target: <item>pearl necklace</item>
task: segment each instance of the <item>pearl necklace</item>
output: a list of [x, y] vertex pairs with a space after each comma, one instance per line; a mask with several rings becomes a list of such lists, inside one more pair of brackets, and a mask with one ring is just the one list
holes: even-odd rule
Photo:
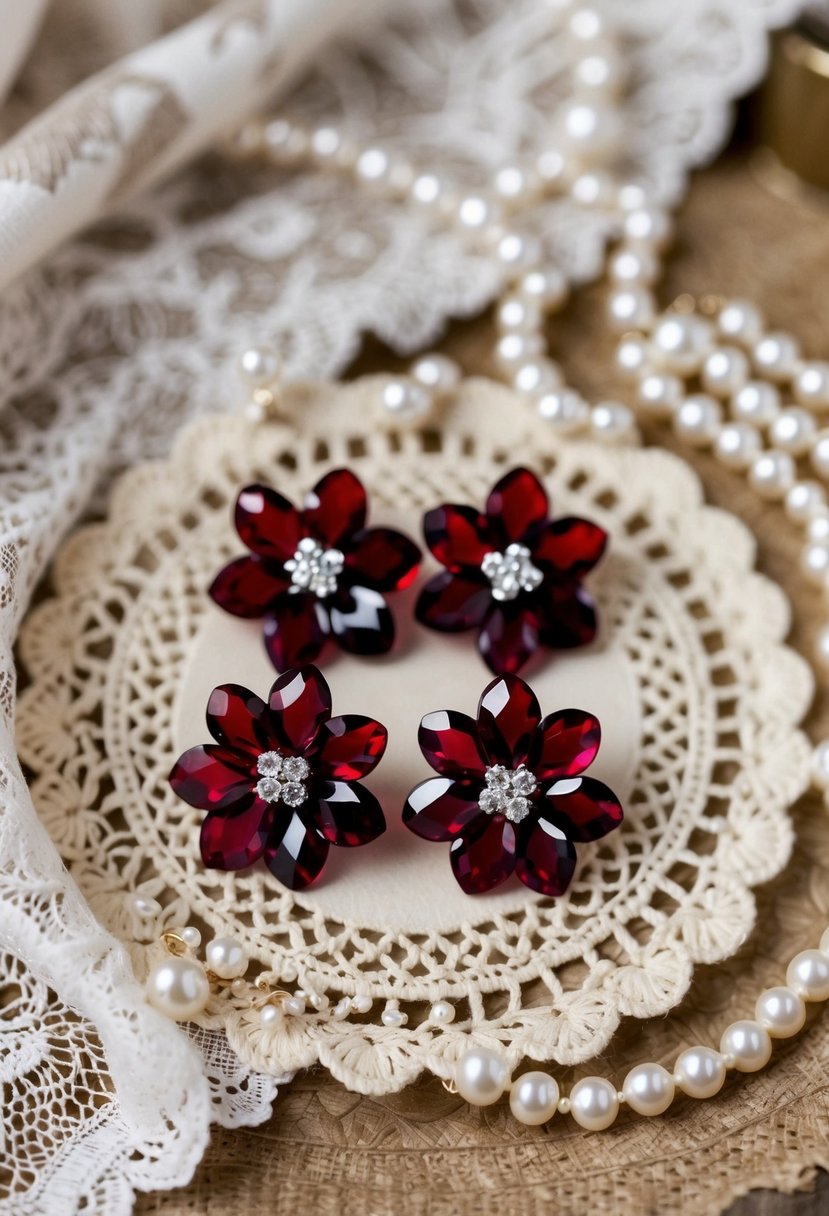
[[[616, 102], [624, 85], [624, 56], [600, 13], [564, 0], [550, 0], [551, 18], [558, 13], [572, 50], [571, 96], [557, 117], [557, 142], [526, 163], [502, 165], [482, 193], [458, 195], [439, 174], [418, 169], [377, 146], [358, 148], [331, 125], [308, 130], [285, 119], [250, 122], [235, 136], [230, 149], [236, 158], [264, 158], [276, 166], [322, 168], [349, 175], [359, 187], [428, 213], [436, 224], [456, 229], [479, 255], [490, 256], [501, 270], [502, 290], [495, 308], [498, 331], [495, 356], [501, 375], [556, 432], [611, 443], [636, 442], [636, 417], [669, 420], [677, 436], [695, 448], [709, 447], [728, 468], [744, 471], [752, 488], [765, 499], [783, 502], [788, 516], [806, 529], [801, 569], [829, 595], [829, 505], [823, 484], [799, 477], [797, 461], [806, 457], [821, 480], [829, 482], [829, 430], [820, 430], [818, 414], [829, 409], [829, 363], [803, 360], [793, 336], [765, 330], [759, 311], [746, 301], [681, 298], [659, 315], [653, 291], [672, 232], [672, 219], [637, 181], [619, 181], [605, 169], [620, 125]], [[601, 1076], [584, 1076], [565, 1095], [552, 1075], [536, 1069], [511, 1080], [507, 1061], [493, 1048], [474, 1046], [460, 1057], [446, 1086], [475, 1106], [489, 1106], [508, 1092], [511, 1111], [523, 1124], [538, 1125], [565, 1113], [587, 1130], [602, 1130], [614, 1123], [622, 1103], [643, 1117], [663, 1114], [678, 1091], [699, 1100], [719, 1093], [729, 1070], [750, 1073], [766, 1066], [774, 1041], [798, 1034], [806, 1019], [806, 1002], [829, 1001], [829, 926], [815, 949], [801, 951], [788, 963], [785, 985], [767, 989], [756, 999], [753, 1018], [737, 1020], [724, 1030], [717, 1049], [700, 1045], [681, 1052], [671, 1071], [652, 1061], [630, 1069], [620, 1088]], [[589, 404], [565, 379], [545, 348], [544, 322], [567, 301], [567, 280], [557, 267], [545, 262], [541, 242], [512, 225], [541, 198], [566, 194], [580, 206], [603, 210], [616, 237], [608, 262], [608, 320], [620, 336], [616, 366], [634, 385], [635, 410], [618, 400]], [[212, 984], [229, 984], [238, 997], [248, 991], [247, 960], [237, 942], [222, 938], [207, 944], [207, 971], [191, 954], [201, 943], [197, 928], [163, 935], [170, 956], [152, 970], [147, 988], [154, 1005], [176, 1018], [194, 1017], [205, 1008]], [[429, 353], [416, 360], [407, 375], [386, 383], [377, 415], [393, 425], [420, 425], [460, 382], [460, 368], [443, 354]], [[281, 362], [271, 349], [256, 347], [242, 353], [239, 366], [250, 393], [244, 408], [254, 422], [278, 412]], [[263, 986], [258, 1003], [263, 1024], [305, 1013], [307, 1001], [319, 1015], [337, 1019], [371, 1010], [370, 996], [345, 997], [332, 1009], [325, 995], [273, 990]], [[814, 750], [813, 781], [829, 797], [828, 740]], [[428, 1020], [448, 1024], [456, 1011], [443, 1000], [432, 1007]], [[829, 623], [819, 633], [816, 658], [829, 670]], [[380, 1018], [386, 1026], [406, 1024], [396, 1002], [388, 1002]], [[153, 920], [161, 907], [139, 895], [135, 901], [138, 916]], [[783, 388], [788, 388], [797, 404], [783, 406]]]

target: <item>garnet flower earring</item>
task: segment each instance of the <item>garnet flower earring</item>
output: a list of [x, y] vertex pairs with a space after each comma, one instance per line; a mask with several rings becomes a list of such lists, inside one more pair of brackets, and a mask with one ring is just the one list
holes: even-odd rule
[[476, 720], [456, 711], [438, 711], [424, 716], [418, 733], [421, 751], [439, 776], [427, 779], [412, 790], [402, 811], [405, 825], [424, 840], [450, 843], [450, 863], [457, 882], [467, 894], [481, 894], [504, 882], [513, 872], [528, 887], [546, 896], [558, 897], [567, 890], [576, 866], [576, 843], [599, 840], [622, 822], [623, 810], [615, 794], [602, 782], [582, 775], [599, 751], [601, 732], [597, 718], [580, 710], [565, 709], [542, 718], [538, 700], [530, 687], [516, 675], [506, 675], [493, 681], [482, 693]]
[[393, 645], [396, 625], [382, 593], [403, 589], [415, 579], [421, 556], [420, 548], [404, 534], [389, 528], [367, 528], [367, 495], [359, 479], [347, 469], [336, 469], [324, 476], [307, 495], [300, 511], [273, 488], [251, 484], [239, 493], [235, 507], [235, 526], [251, 553], [236, 559], [220, 571], [208, 591], [215, 602], [226, 611], [242, 618], [265, 618], [264, 637], [267, 652], [278, 671], [316, 661], [330, 637], [345, 650], [360, 655], [386, 654]]
[[556, 649], [569, 649], [592, 643], [598, 629], [595, 605], [581, 581], [600, 559], [606, 547], [607, 535], [596, 523], [573, 516], [550, 520], [548, 495], [538, 478], [526, 468], [516, 468], [507, 473], [491, 490], [483, 514], [467, 505], [444, 504], [426, 513], [423, 524], [427, 546], [446, 570], [434, 576], [421, 591], [416, 608], [417, 620], [434, 630], [452, 632], [478, 628], [478, 646], [487, 665], [497, 674], [517, 672], [541, 645]]
[[370, 843], [386, 829], [380, 802], [358, 780], [372, 771], [386, 750], [387, 729], [372, 718], [355, 715], [332, 717], [330, 689], [318, 669], [309, 666], [283, 673], [272, 686], [267, 702], [243, 687], [229, 683], [212, 690], [205, 718], [214, 742], [188, 749], [177, 761], [168, 779], [175, 793], [192, 806], [208, 812], [201, 827], [200, 848], [205, 867], [223, 870], [241, 870], [262, 859], [283, 886], [300, 891], [321, 874], [331, 844], [352, 847]]

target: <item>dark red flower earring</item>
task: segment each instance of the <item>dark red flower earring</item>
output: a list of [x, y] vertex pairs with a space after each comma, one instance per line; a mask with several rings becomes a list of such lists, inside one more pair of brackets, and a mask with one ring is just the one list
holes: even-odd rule
[[481, 894], [504, 882], [513, 872], [528, 887], [549, 897], [561, 896], [569, 886], [576, 865], [575, 844], [599, 839], [621, 824], [624, 813], [616, 795], [602, 782], [582, 775], [600, 750], [601, 727], [594, 715], [570, 708], [543, 717], [534, 691], [516, 675], [506, 675], [491, 682], [480, 698], [477, 721], [457, 711], [438, 711], [424, 716], [419, 733], [420, 750], [439, 775], [428, 779], [411, 790], [402, 813], [405, 826], [425, 840], [450, 843], [450, 863], [457, 882], [467, 894]]
[[216, 603], [234, 616], [265, 619], [264, 638], [268, 654], [278, 670], [316, 661], [330, 637], [345, 650], [362, 656], [388, 653], [395, 639], [395, 622], [382, 593], [403, 589], [415, 578], [422, 554], [418, 546], [404, 534], [389, 528], [367, 528], [368, 497], [359, 479], [347, 469], [332, 470], [308, 494], [300, 511], [272, 487], [252, 484], [239, 493], [235, 508], [235, 528], [252, 553], [236, 559], [219, 572], [208, 592]]
[[241, 870], [262, 859], [277, 879], [292, 890], [304, 889], [320, 875], [331, 845], [352, 847], [370, 843], [386, 829], [384, 814], [375, 796], [358, 782], [378, 764], [387, 746], [387, 729], [372, 718], [355, 715], [332, 717], [330, 689], [320, 672], [312, 665], [283, 673], [272, 686], [267, 702], [241, 686], [230, 684], [213, 689], [206, 710], [207, 727], [215, 742], [189, 749], [177, 761], [168, 779], [175, 793], [192, 806], [208, 812], [201, 827], [200, 848], [205, 867], [223, 870]]
[[433, 577], [421, 591], [415, 610], [418, 621], [435, 630], [449, 632], [478, 628], [478, 646], [487, 665], [497, 674], [517, 672], [541, 645], [556, 649], [570, 649], [591, 643], [597, 632], [595, 603], [582, 585], [582, 579], [600, 560], [608, 539], [604, 529], [585, 519], [570, 517], [550, 520], [548, 495], [538, 478], [526, 468], [515, 468], [505, 475], [489, 493], [484, 514], [467, 505], [444, 504], [426, 513], [422, 524], [429, 549], [446, 570]]

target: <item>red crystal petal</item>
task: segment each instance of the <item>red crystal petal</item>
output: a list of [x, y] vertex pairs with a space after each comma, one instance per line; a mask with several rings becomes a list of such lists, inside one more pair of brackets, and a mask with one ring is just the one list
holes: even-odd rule
[[206, 716], [208, 729], [217, 743], [232, 750], [250, 754], [254, 757], [269, 748], [269, 725], [265, 701], [249, 690], [237, 684], [226, 684], [214, 688], [208, 701]]
[[460, 632], [480, 625], [491, 603], [491, 587], [487, 581], [474, 582], [444, 570], [429, 580], [420, 593], [415, 610], [416, 619], [423, 625], [441, 632]]
[[495, 674], [516, 673], [537, 650], [539, 642], [539, 621], [535, 610], [522, 604], [520, 598], [502, 604], [494, 602], [481, 628], [478, 639], [479, 650], [487, 665]]
[[541, 818], [552, 818], [564, 826], [564, 830], [571, 839], [578, 842], [587, 842], [599, 839], [618, 827], [623, 821], [623, 810], [615, 793], [603, 783], [591, 777], [562, 778], [546, 791], [544, 798], [538, 803]]
[[277, 599], [285, 591], [289, 581], [278, 568], [256, 556], [242, 556], [229, 563], [215, 576], [208, 593], [217, 605], [234, 616], [251, 619], [262, 617], [270, 611]]
[[574, 583], [548, 587], [541, 603], [540, 637], [543, 644], [553, 649], [573, 649], [593, 643], [598, 630], [597, 614], [594, 600], [584, 587]]
[[541, 817], [537, 822], [528, 823], [527, 831], [521, 829], [519, 833], [518, 854], [515, 865], [515, 873], [522, 883], [533, 890], [549, 897], [560, 897], [568, 888], [576, 866], [576, 850], [560, 825]]
[[304, 754], [316, 738], [322, 726], [331, 717], [331, 694], [327, 683], [319, 670], [310, 664], [297, 669], [286, 671], [274, 682], [269, 695], [269, 704], [274, 730], [281, 744], [294, 754]]
[[596, 565], [604, 553], [608, 540], [608, 534], [600, 527], [591, 521], [575, 517], [564, 517], [549, 523], [531, 547], [533, 563], [546, 573], [554, 573], [576, 579], [583, 577]]
[[386, 728], [374, 719], [359, 715], [345, 715], [332, 718], [321, 725], [315, 744], [317, 750], [314, 765], [321, 775], [334, 781], [353, 781], [365, 776], [375, 768], [385, 752], [388, 737]]
[[486, 512], [491, 529], [500, 539], [504, 547], [510, 543], [526, 542], [548, 518], [549, 504], [547, 493], [536, 475], [526, 468], [518, 467], [510, 471], [496, 483], [489, 495], [486, 505]]
[[385, 831], [386, 825], [382, 809], [375, 795], [357, 783], [353, 784], [345, 781], [324, 782], [318, 789], [317, 823], [327, 841], [334, 845], [342, 847], [355, 847], [370, 843]]
[[425, 513], [423, 521], [423, 529], [427, 545], [437, 560], [449, 570], [455, 573], [470, 569], [478, 570], [485, 555], [496, 547], [491, 541], [489, 525], [486, 516], [467, 505], [443, 504]]
[[445, 842], [453, 839], [474, 820], [482, 814], [478, 802], [481, 786], [461, 783], [446, 777], [433, 777], [419, 784], [409, 794], [402, 813], [403, 823], [414, 833], [424, 839], [435, 842]]
[[256, 484], [243, 488], [238, 496], [235, 508], [235, 526], [242, 540], [253, 552], [263, 557], [282, 562], [292, 557], [303, 533], [300, 514], [289, 500], [268, 486]]
[[442, 775], [456, 779], [483, 778], [486, 762], [478, 745], [478, 726], [476, 721], [467, 715], [456, 711], [435, 711], [424, 716], [419, 727], [418, 740], [424, 756], [432, 768]]
[[285, 593], [277, 601], [273, 609], [275, 615], [264, 623], [264, 638], [266, 650], [275, 668], [282, 671], [315, 661], [322, 650], [329, 631], [329, 622], [327, 612], [315, 595]]
[[364, 527], [367, 515], [367, 497], [364, 487], [357, 477], [347, 469], [341, 468], [333, 470], [324, 476], [307, 495], [304, 502], [303, 517], [308, 533], [330, 547], [337, 546], [342, 541]]
[[255, 780], [251, 772], [251, 761], [249, 757], [237, 754], [213, 744], [191, 748], [178, 758], [169, 776], [169, 781], [175, 793], [190, 805], [202, 810], [219, 810], [230, 807], [251, 795]]
[[480, 741], [487, 755], [493, 763], [500, 763], [512, 769], [526, 762], [533, 749], [536, 733], [541, 720], [541, 709], [537, 698], [530, 686], [517, 676], [508, 673], [491, 682], [483, 692], [480, 699], [477, 718]]
[[420, 548], [401, 532], [388, 528], [364, 529], [351, 538], [350, 546], [345, 559], [345, 568], [358, 584], [383, 592], [401, 590], [410, 585], [416, 576], [421, 557]]
[[200, 850], [204, 865], [209, 868], [224, 870], [239, 870], [250, 866], [262, 856], [273, 815], [272, 805], [256, 798], [250, 806], [235, 814], [210, 812], [203, 822], [200, 835]]
[[329, 602], [329, 618], [331, 631], [342, 648], [351, 653], [362, 655], [386, 654], [392, 647], [395, 637], [395, 626], [393, 617], [382, 595], [378, 592], [366, 587], [353, 586], [339, 591], [334, 599]]
[[450, 861], [455, 878], [464, 892], [471, 895], [484, 893], [506, 880], [514, 870], [516, 861], [516, 835], [514, 825], [503, 816], [483, 814], [480, 821], [467, 828], [462, 835], [454, 840], [450, 848]]
[[317, 827], [306, 824], [302, 814], [298, 811], [288, 814], [286, 810], [276, 818], [264, 851], [265, 863], [280, 883], [292, 890], [301, 890], [315, 881], [321, 873], [328, 855], [329, 845]]
[[595, 716], [577, 709], [565, 709], [549, 715], [541, 722], [538, 737], [540, 748], [538, 757], [533, 756], [531, 767], [540, 780], [548, 780], [579, 775], [590, 766], [598, 753], [601, 741], [601, 725]]

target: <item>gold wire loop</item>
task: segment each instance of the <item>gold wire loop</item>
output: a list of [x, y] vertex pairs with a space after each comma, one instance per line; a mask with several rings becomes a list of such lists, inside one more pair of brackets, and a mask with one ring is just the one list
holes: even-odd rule
[[188, 948], [187, 944], [184, 940], [179, 932], [175, 930], [166, 930], [162, 935], [162, 941], [165, 947], [170, 954], [176, 956], [182, 956], [187, 952]]

